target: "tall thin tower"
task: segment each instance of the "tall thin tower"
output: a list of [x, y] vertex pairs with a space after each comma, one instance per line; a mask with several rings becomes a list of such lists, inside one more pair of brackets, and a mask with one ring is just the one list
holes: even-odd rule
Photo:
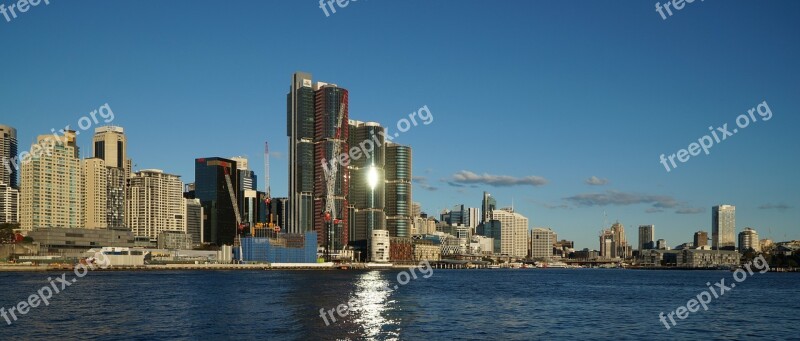
[[271, 197], [270, 179], [269, 166], [269, 150], [268, 141], [266, 141], [265, 144], [264, 160], [265, 182], [265, 192], [269, 200]]

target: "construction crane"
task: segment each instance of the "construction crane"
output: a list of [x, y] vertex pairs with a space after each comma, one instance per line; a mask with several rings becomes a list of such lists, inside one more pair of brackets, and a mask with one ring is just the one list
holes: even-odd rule
[[[326, 175], [326, 197], [324, 217], [327, 230], [326, 255], [329, 262], [331, 249], [334, 239], [334, 234], [335, 225], [339, 224], [340, 220], [337, 214], [335, 202], [335, 192], [336, 178], [338, 171], [338, 162], [326, 162], [330, 167]], [[341, 152], [341, 130], [347, 98], [347, 94], [343, 93], [340, 99], [340, 107], [337, 116], [335, 130], [335, 135], [333, 139], [333, 146], [331, 152], [332, 159], [336, 159]]]
[[239, 210], [238, 201], [235, 194], [230, 174], [231, 168], [230, 164], [228, 167], [224, 167], [225, 177], [226, 182], [227, 186], [234, 212], [235, 216], [236, 232], [236, 237], [234, 245], [239, 247], [239, 255], [241, 261], [242, 255], [241, 234], [244, 226], [243, 226]]

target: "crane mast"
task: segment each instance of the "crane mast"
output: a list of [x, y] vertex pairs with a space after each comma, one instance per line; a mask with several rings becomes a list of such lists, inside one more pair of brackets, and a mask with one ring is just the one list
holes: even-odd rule
[[[336, 177], [338, 173], [338, 162], [327, 162], [330, 166], [328, 173], [326, 175], [326, 189], [325, 218], [328, 231], [326, 251], [330, 257], [330, 249], [333, 243], [334, 238], [333, 233], [334, 226], [339, 223], [339, 218], [337, 214], [335, 202], [335, 193]], [[333, 145], [331, 153], [333, 159], [337, 158], [341, 151], [341, 130], [345, 108], [345, 95], [340, 96], [340, 106], [337, 114], [335, 134], [333, 141]]]

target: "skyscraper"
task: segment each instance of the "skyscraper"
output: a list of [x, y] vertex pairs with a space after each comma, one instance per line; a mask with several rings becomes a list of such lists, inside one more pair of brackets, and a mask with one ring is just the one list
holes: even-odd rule
[[631, 257], [631, 252], [629, 244], [627, 242], [623, 224], [617, 222], [612, 225], [611, 230], [613, 234], [614, 248], [614, 252], [615, 258], [617, 257], [625, 259]]
[[19, 222], [19, 207], [20, 201], [18, 181], [18, 167], [20, 161], [16, 160], [18, 149], [16, 128], [4, 125], [0, 125], [0, 223], [14, 223]]
[[128, 181], [127, 196], [127, 225], [136, 236], [147, 236], [154, 242], [162, 231], [177, 231], [187, 233], [187, 228], [183, 194], [183, 184], [179, 176], [165, 173], [161, 170], [153, 169], [137, 171]]
[[238, 229], [234, 211], [234, 204], [231, 199], [226, 178], [226, 173], [230, 178], [231, 184], [234, 196], [238, 197], [237, 189], [238, 175], [236, 162], [232, 160], [216, 157], [210, 158], [200, 158], [195, 160], [195, 198], [199, 199], [204, 210], [203, 229], [203, 238], [205, 243], [217, 245], [233, 245]]
[[351, 161], [349, 168], [351, 177], [348, 203], [352, 206], [354, 215], [350, 217], [351, 221], [350, 241], [362, 241], [362, 245], [372, 234], [372, 230], [386, 230], [385, 202], [386, 198], [385, 167], [385, 153], [384, 138], [382, 134], [385, 130], [379, 124], [372, 122], [367, 123], [351, 120], [350, 125], [349, 144], [354, 147], [366, 141], [379, 141], [372, 149], [364, 148], [365, 155]]
[[[319, 245], [323, 245], [329, 250], [340, 250], [348, 244], [349, 234], [349, 223], [348, 196], [350, 176], [347, 161], [334, 164], [334, 160], [343, 160], [342, 155], [348, 154], [349, 146], [348, 91], [333, 84], [318, 82], [315, 86], [314, 99], [315, 103], [314, 112], [314, 161], [313, 212], [312, 221], [317, 234]], [[334, 212], [328, 212], [328, 200], [333, 200]], [[328, 177], [333, 176], [333, 186], [329, 188]], [[330, 213], [330, 221], [327, 220]]]
[[483, 192], [482, 209], [482, 220], [481, 222], [485, 223], [492, 219], [491, 214], [496, 208], [497, 204], [495, 199], [487, 192]]
[[639, 231], [638, 250], [640, 251], [648, 249], [655, 249], [655, 230], [654, 225], [639, 225]]
[[39, 135], [36, 144], [53, 146], [51, 153], [42, 153], [39, 158], [33, 158], [22, 164], [22, 172], [20, 210], [21, 228], [29, 231], [34, 228], [45, 227], [72, 228], [83, 228], [83, 208], [82, 169], [76, 139], [76, 131], [66, 131], [60, 143], [52, 143], [53, 135]]
[[303, 233], [314, 230], [313, 217], [314, 167], [315, 95], [310, 74], [298, 72], [293, 75], [290, 91], [287, 95], [287, 135], [289, 139], [289, 198], [287, 226], [287, 233]]
[[410, 147], [393, 143], [387, 142], [386, 147], [386, 205], [387, 227], [391, 237], [411, 237], [411, 213], [413, 200], [412, 199], [412, 150]]
[[[106, 180], [106, 197], [107, 203], [105, 208], [106, 220], [105, 225], [109, 228], [125, 228], [125, 188], [127, 179], [130, 175], [132, 170], [132, 164], [131, 160], [127, 158], [127, 140], [122, 127], [113, 126], [97, 127], [93, 139], [93, 147], [94, 157], [103, 160], [107, 169]], [[95, 211], [88, 214], [93, 216], [97, 214]], [[89, 193], [89, 195], [97, 196], [97, 193]], [[89, 207], [89, 209], [94, 209], [94, 207]]]
[[720, 205], [712, 207], [712, 248], [720, 250], [735, 250], [736, 243], [735, 236], [735, 206], [729, 205]]
[[18, 146], [16, 129], [12, 127], [4, 125], [0, 125], [0, 163], [0, 184], [4, 184], [11, 188], [18, 188], [18, 173], [19, 161], [17, 160]]

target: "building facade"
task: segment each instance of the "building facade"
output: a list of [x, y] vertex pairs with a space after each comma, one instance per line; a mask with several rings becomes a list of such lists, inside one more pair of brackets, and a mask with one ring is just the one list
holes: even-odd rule
[[756, 252], [761, 252], [759, 237], [757, 231], [747, 226], [743, 231], [739, 233], [738, 237], [739, 249], [742, 253], [746, 252], [751, 249]]
[[497, 239], [495, 236], [499, 235], [500, 244], [499, 251], [500, 255], [507, 255], [512, 257], [523, 258], [527, 256], [528, 250], [527, 240], [528, 238], [528, 219], [520, 214], [515, 212], [511, 209], [502, 209], [500, 210], [495, 210], [491, 212], [492, 221], [495, 221], [499, 223], [499, 233], [493, 232], [492, 235], [487, 235], [487, 237], [492, 237]]
[[51, 153], [43, 153], [37, 158], [31, 158], [29, 162], [22, 163], [22, 172], [20, 208], [21, 229], [29, 231], [37, 227], [60, 228], [81, 228], [83, 224], [82, 183], [82, 169], [76, 139], [76, 133], [72, 131], [66, 131], [60, 142], [56, 144], [52, 135], [40, 135], [35, 144], [52, 146]]
[[548, 259], [552, 257], [553, 251], [553, 246], [557, 238], [555, 233], [549, 228], [533, 228], [530, 232], [530, 244], [529, 249], [530, 258], [535, 259]]
[[693, 242], [693, 246], [696, 248], [700, 248], [707, 247], [708, 245], [708, 233], [704, 231], [698, 231], [694, 233]]
[[148, 236], [152, 242], [156, 240], [163, 231], [174, 231], [186, 234], [186, 220], [183, 193], [183, 184], [179, 176], [165, 173], [161, 170], [152, 169], [138, 171], [128, 180], [127, 193], [127, 225], [136, 236]]
[[712, 208], [712, 245], [713, 249], [724, 250], [735, 250], [735, 206], [729, 205], [719, 205]]
[[412, 151], [411, 147], [388, 142], [386, 144], [386, 209], [385, 209], [387, 220], [386, 225], [392, 237], [411, 237], [412, 192]]
[[[237, 190], [238, 176], [237, 167], [235, 161], [218, 157], [200, 158], [195, 160], [195, 198], [199, 199], [204, 210], [203, 227], [203, 242], [219, 246], [224, 245], [233, 245], [238, 231], [238, 223], [235, 216], [235, 205], [230, 196], [229, 188], [234, 191], [234, 198], [238, 196]], [[230, 178], [231, 186], [229, 187], [226, 177]]]
[[[125, 228], [125, 214], [126, 182], [132, 171], [132, 163], [127, 154], [127, 140], [122, 127], [112, 126], [96, 127], [93, 139], [93, 158], [102, 159], [106, 168], [105, 176], [106, 184], [105, 188], [106, 192], [105, 222], [106, 227], [118, 229]], [[88, 212], [94, 217], [100, 213], [96, 211]], [[98, 198], [98, 193], [89, 193]]]
[[108, 202], [107, 198], [108, 192], [107, 188], [108, 184], [108, 170], [103, 159], [97, 158], [88, 158], [82, 160], [83, 192], [83, 227], [93, 229], [108, 228]]
[[638, 250], [640, 251], [648, 249], [652, 249], [655, 248], [655, 230], [654, 225], [639, 225], [639, 233]]

